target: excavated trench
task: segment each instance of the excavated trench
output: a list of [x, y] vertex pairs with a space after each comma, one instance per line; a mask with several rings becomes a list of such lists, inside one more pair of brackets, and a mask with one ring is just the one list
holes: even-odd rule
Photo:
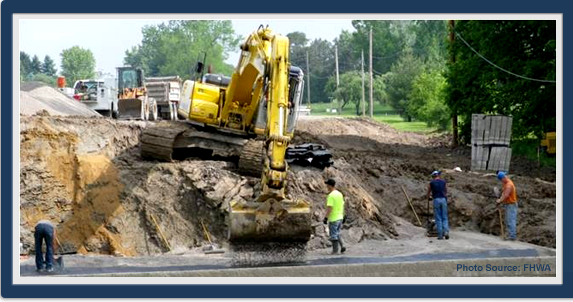
[[[132, 256], [182, 252], [208, 244], [203, 225], [215, 243], [224, 245], [226, 234], [225, 217], [228, 204], [233, 199], [252, 199], [258, 192], [258, 179], [237, 175], [236, 163], [206, 158], [186, 158], [168, 164], [140, 159], [138, 145], [141, 131], [148, 123], [118, 121], [102, 118], [37, 116], [20, 116], [20, 237], [25, 253], [33, 249], [33, 226], [41, 219], [49, 219], [57, 224], [58, 237], [65, 253], [90, 253]], [[450, 185], [450, 220], [454, 229], [493, 234], [499, 233], [499, 222], [493, 206], [493, 187], [499, 186], [494, 177], [470, 172], [453, 172], [453, 167], [461, 167], [463, 171], [469, 171], [469, 153], [463, 149], [453, 150], [443, 147], [439, 140], [421, 135], [399, 133], [384, 125], [363, 120], [335, 119], [310, 119], [300, 121], [295, 143], [316, 142], [326, 144], [334, 154], [335, 166], [322, 170], [314, 168], [293, 166], [290, 172], [287, 194], [311, 201], [313, 212], [313, 236], [307, 247], [311, 250], [327, 247], [326, 228], [322, 223], [325, 196], [324, 179], [334, 176], [347, 200], [349, 219], [343, 230], [343, 235], [350, 245], [367, 240], [408, 239], [412, 232], [423, 232], [422, 228], [411, 226], [418, 224], [402, 192], [402, 186], [410, 197], [419, 216], [427, 211], [427, 202], [424, 197], [429, 172], [435, 168], [445, 169], [445, 177]], [[524, 169], [516, 169], [514, 180], [519, 190], [521, 206], [518, 231], [522, 241], [555, 248], [555, 196], [554, 171], [541, 178], [528, 176]]]

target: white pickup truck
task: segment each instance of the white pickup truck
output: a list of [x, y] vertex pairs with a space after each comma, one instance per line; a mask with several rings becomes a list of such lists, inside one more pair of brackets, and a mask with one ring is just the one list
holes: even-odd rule
[[79, 101], [104, 116], [113, 117], [117, 117], [117, 105], [118, 101], [117, 94], [117, 87], [116, 80], [112, 78], [108, 78], [106, 79], [95, 80], [89, 79], [76, 81], [73, 87], [74, 91], [73, 98]]

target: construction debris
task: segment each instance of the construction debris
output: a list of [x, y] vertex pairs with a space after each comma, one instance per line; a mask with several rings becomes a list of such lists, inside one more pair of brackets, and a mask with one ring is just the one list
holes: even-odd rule
[[330, 166], [334, 164], [331, 152], [324, 147], [323, 145], [311, 143], [304, 143], [306, 144], [295, 145], [287, 148], [286, 155], [286, 159], [289, 164], [304, 166], [311, 166], [316, 167], [322, 169]]

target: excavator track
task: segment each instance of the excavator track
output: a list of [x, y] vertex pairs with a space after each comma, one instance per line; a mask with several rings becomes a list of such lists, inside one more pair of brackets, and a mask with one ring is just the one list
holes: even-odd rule
[[263, 170], [263, 159], [264, 153], [263, 149], [264, 141], [256, 140], [249, 140], [244, 146], [240, 155], [238, 165], [239, 174], [243, 175], [257, 177], [261, 177]]
[[173, 160], [172, 156], [174, 148], [174, 143], [178, 135], [182, 134], [186, 129], [183, 127], [174, 127], [174, 123], [169, 123], [165, 124], [158, 124], [144, 129], [140, 142], [141, 150], [141, 155], [144, 159], [153, 160], [165, 161], [169, 162]]

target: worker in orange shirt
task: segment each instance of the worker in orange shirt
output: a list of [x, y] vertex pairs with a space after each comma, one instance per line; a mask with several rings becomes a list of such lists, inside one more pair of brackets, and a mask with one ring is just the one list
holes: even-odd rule
[[507, 240], [516, 240], [516, 229], [518, 209], [518, 202], [516, 188], [514, 184], [510, 178], [503, 172], [498, 172], [497, 177], [503, 184], [502, 193], [501, 197], [497, 201], [498, 204], [503, 204], [505, 211], [505, 222], [507, 230]]

